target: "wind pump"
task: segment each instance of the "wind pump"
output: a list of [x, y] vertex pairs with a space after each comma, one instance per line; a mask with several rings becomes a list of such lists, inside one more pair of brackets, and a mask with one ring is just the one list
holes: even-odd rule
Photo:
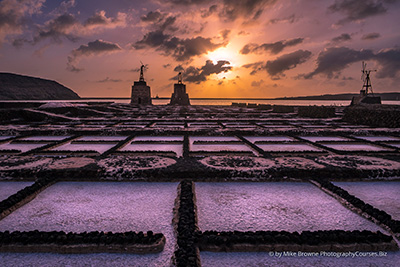
[[359, 91], [365, 95], [368, 95], [370, 92], [373, 96], [372, 83], [371, 85], [370, 74], [372, 72], [376, 72], [377, 70], [366, 69], [367, 64], [363, 61], [362, 64], [362, 74], [361, 79], [363, 82], [363, 86], [361, 91]]

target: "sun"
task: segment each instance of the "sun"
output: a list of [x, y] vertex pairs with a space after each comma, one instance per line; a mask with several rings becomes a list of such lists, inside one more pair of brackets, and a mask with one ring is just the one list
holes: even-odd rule
[[228, 45], [229, 46], [219, 48], [207, 54], [206, 57], [214, 63], [212, 64], [217, 64], [217, 62], [223, 60], [223, 61], [227, 61], [230, 63], [223, 66], [229, 66], [233, 69], [227, 72], [223, 72], [216, 75], [219, 79], [225, 78], [229, 79], [230, 78], [236, 77], [236, 75], [234, 72], [235, 66], [239, 66], [239, 56], [238, 51], [234, 49]]
[[231, 48], [227, 46], [228, 47], [222, 47], [217, 49], [213, 51], [208, 53], [207, 56], [208, 59], [213, 61], [214, 64], [221, 60], [229, 61], [230, 64], [227, 65], [234, 67], [237, 63], [237, 60], [238, 52]]

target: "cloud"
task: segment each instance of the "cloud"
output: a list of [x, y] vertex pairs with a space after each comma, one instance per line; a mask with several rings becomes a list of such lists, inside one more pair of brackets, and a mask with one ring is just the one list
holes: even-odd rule
[[258, 62], [246, 64], [241, 67], [243, 67], [247, 69], [252, 69], [252, 72], [251, 70], [250, 75], [254, 75], [258, 72], [265, 69], [265, 63], [261, 61]]
[[60, 44], [64, 38], [75, 43], [82, 36], [89, 35], [99, 30], [107, 29], [126, 26], [126, 14], [119, 12], [116, 17], [112, 18], [106, 16], [106, 12], [103, 10], [97, 12], [92, 16], [86, 19], [86, 22], [82, 23], [72, 14], [67, 12], [60, 14], [58, 12], [65, 11], [76, 3], [73, 1], [67, 1], [61, 3], [60, 7], [56, 8], [52, 13], [55, 17], [45, 22], [44, 24], [36, 26], [34, 31], [32, 40], [24, 38], [16, 38], [13, 42], [13, 46], [19, 47], [26, 43], [34, 45], [44, 40], [49, 39]]
[[223, 0], [223, 7], [219, 15], [223, 18], [228, 21], [233, 21], [239, 18], [244, 18], [251, 21], [257, 20], [262, 14], [264, 8], [269, 7], [275, 4], [278, 0]]
[[178, 61], [183, 61], [190, 60], [192, 57], [201, 55], [214, 50], [224, 45], [223, 43], [213, 43], [212, 38], [205, 38], [200, 36], [193, 38], [189, 38], [183, 39], [166, 34], [162, 30], [155, 31], [149, 32], [144, 36], [142, 40], [138, 41], [131, 46], [137, 50], [142, 49], [147, 47], [151, 47], [163, 52], [166, 57], [170, 55]]
[[361, 39], [364, 40], [372, 40], [380, 38], [382, 36], [378, 33], [370, 33], [363, 35]]
[[277, 18], [269, 20], [268, 24], [274, 24], [283, 23], [287, 23], [291, 24], [297, 21], [298, 20], [295, 15], [296, 14], [293, 14], [287, 17], [281, 18]]
[[35, 14], [39, 14], [45, 0], [2, 0], [0, 3], [0, 43], [2, 43], [7, 35], [19, 34], [22, 33], [23, 26], [25, 25], [28, 18]]
[[173, 25], [175, 24], [177, 17], [175, 16], [169, 15], [166, 13], [162, 13], [158, 11], [151, 11], [144, 15], [140, 17], [141, 21], [148, 23], [152, 26], [153, 31], [163, 31], [168, 30], [173, 32], [178, 30], [179, 29]]
[[256, 81], [252, 81], [251, 84], [252, 87], [257, 87], [261, 86], [264, 82], [264, 80], [260, 79], [262, 80]]
[[352, 63], [364, 60], [368, 60], [374, 57], [374, 53], [370, 50], [362, 50], [358, 51], [345, 47], [332, 47], [324, 49], [318, 56], [317, 61], [317, 66], [315, 70], [307, 74], [300, 76], [309, 79], [318, 74], [322, 74], [327, 76], [329, 78], [338, 77], [342, 69], [346, 68]]
[[[158, 0], [161, 4], [168, 3], [173, 5], [188, 6], [196, 5], [201, 6], [211, 3], [214, 4], [207, 10], [202, 10], [201, 12], [203, 19], [215, 13], [219, 10], [218, 15], [222, 20], [229, 21], [234, 21], [238, 19], [243, 19], [248, 22], [257, 20], [262, 14], [265, 8], [273, 6], [278, 0], [223, 0], [217, 1], [205, 0], [168, 0], [162, 1]], [[218, 6], [216, 3], [214, 2], [218, 2]]]
[[312, 53], [310, 51], [304, 50], [297, 50], [297, 51], [287, 54], [285, 54], [272, 61], [267, 61], [265, 68], [269, 75], [276, 78], [279, 78], [279, 76], [284, 76], [283, 72], [294, 68], [298, 65], [303, 63], [310, 59]]
[[116, 17], [115, 18], [111, 18], [106, 16], [106, 12], [103, 10], [97, 12], [86, 20], [83, 25], [86, 28], [90, 28], [92, 29], [97, 27], [108, 28], [113, 28], [126, 26], [126, 19], [127, 15], [125, 13], [119, 12], [118, 12]]
[[400, 71], [400, 48], [394, 48], [390, 49], [385, 49], [380, 51], [376, 54], [375, 55], [374, 59], [377, 61], [379, 66], [378, 69], [377, 77], [380, 78], [394, 78]]
[[120, 46], [117, 44], [100, 40], [95, 40], [97, 41], [90, 42], [86, 45], [82, 45], [78, 48], [72, 51], [68, 57], [67, 67], [67, 71], [68, 70], [72, 72], [78, 72], [83, 70], [84, 69], [77, 68], [76, 65], [79, 61], [81, 57], [112, 53], [112, 52], [116, 52], [122, 50]]
[[262, 53], [266, 51], [270, 52], [272, 54], [277, 54], [281, 52], [287, 47], [294, 46], [299, 44], [303, 42], [304, 38], [293, 38], [295, 39], [284, 40], [273, 43], [266, 43], [259, 45], [252, 43], [246, 44], [240, 51], [240, 53], [245, 55], [251, 53], [261, 54]]
[[324, 49], [319, 55], [317, 59], [317, 67], [313, 72], [299, 76], [308, 79], [318, 74], [326, 75], [329, 78], [339, 78], [339, 75], [343, 69], [347, 68], [351, 64], [357, 62], [369, 60], [377, 61], [378, 69], [377, 78], [394, 78], [400, 71], [400, 48], [394, 48], [381, 50], [375, 54], [372, 50], [355, 50], [345, 47], [335, 47]]
[[107, 82], [118, 83], [123, 81], [120, 79], [112, 79], [108, 77], [105, 77], [107, 78], [100, 80], [94, 82], [99, 83], [109, 83]]
[[180, 72], [184, 71], [184, 67], [183, 69], [182, 65], [179, 65], [175, 67], [174, 70], [176, 72]]
[[337, 44], [342, 42], [349, 41], [352, 39], [350, 35], [346, 33], [344, 33], [339, 36], [332, 38], [330, 43], [333, 44]]
[[[211, 60], [207, 60], [205, 64], [205, 65], [200, 68], [199, 68], [192, 66], [188, 67], [184, 72], [184, 80], [191, 83], [199, 83], [207, 80], [207, 77], [213, 74], [217, 74], [223, 72], [227, 72], [231, 70], [233, 68], [230, 66], [226, 66], [230, 64], [230, 62], [225, 60], [219, 60], [215, 65]], [[174, 77], [170, 79], [176, 79], [176, 77]]]
[[220, 31], [220, 34], [222, 38], [224, 41], [228, 39], [231, 32], [231, 30], [227, 29]]
[[372, 16], [383, 14], [387, 12], [387, 7], [383, 4], [391, 4], [399, 1], [397, 0], [336, 0], [335, 3], [329, 6], [328, 9], [331, 12], [338, 12], [344, 14], [345, 18], [339, 21], [337, 25], [342, 25], [348, 22], [362, 20]]
[[201, 10], [201, 16], [202, 18], [206, 18], [212, 15], [217, 12], [218, 8], [218, 6], [217, 5], [213, 5], [211, 6], [207, 9], [203, 10]]

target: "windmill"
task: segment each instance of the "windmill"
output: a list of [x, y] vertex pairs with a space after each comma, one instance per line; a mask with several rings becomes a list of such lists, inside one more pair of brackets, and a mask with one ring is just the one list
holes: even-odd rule
[[140, 77], [139, 81], [144, 81], [144, 70], [148, 68], [148, 67], [147, 63], [145, 66], [142, 61], [140, 61], [141, 65], [140, 70]]
[[362, 74], [361, 78], [363, 82], [363, 85], [359, 95], [352, 98], [351, 105], [362, 104], [381, 104], [381, 97], [379, 96], [374, 96], [372, 89], [372, 86], [370, 78], [370, 74], [371, 72], [375, 72], [378, 70], [367, 69], [366, 67], [367, 65], [363, 60], [362, 65], [362, 71], [361, 69]]
[[366, 69], [367, 64], [363, 61], [362, 64], [362, 74], [361, 78], [363, 82], [363, 86], [361, 92], [364, 92], [366, 96], [367, 94], [368, 96], [369, 91], [373, 94], [371, 81], [370, 78], [370, 73], [372, 72], [376, 72], [377, 70]]

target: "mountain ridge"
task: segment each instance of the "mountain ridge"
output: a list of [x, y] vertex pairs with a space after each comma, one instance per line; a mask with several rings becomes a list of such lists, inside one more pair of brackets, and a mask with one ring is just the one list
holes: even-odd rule
[[0, 100], [71, 100], [80, 99], [80, 96], [71, 89], [64, 86], [56, 81], [52, 80], [17, 74], [14, 73], [0, 72]]

